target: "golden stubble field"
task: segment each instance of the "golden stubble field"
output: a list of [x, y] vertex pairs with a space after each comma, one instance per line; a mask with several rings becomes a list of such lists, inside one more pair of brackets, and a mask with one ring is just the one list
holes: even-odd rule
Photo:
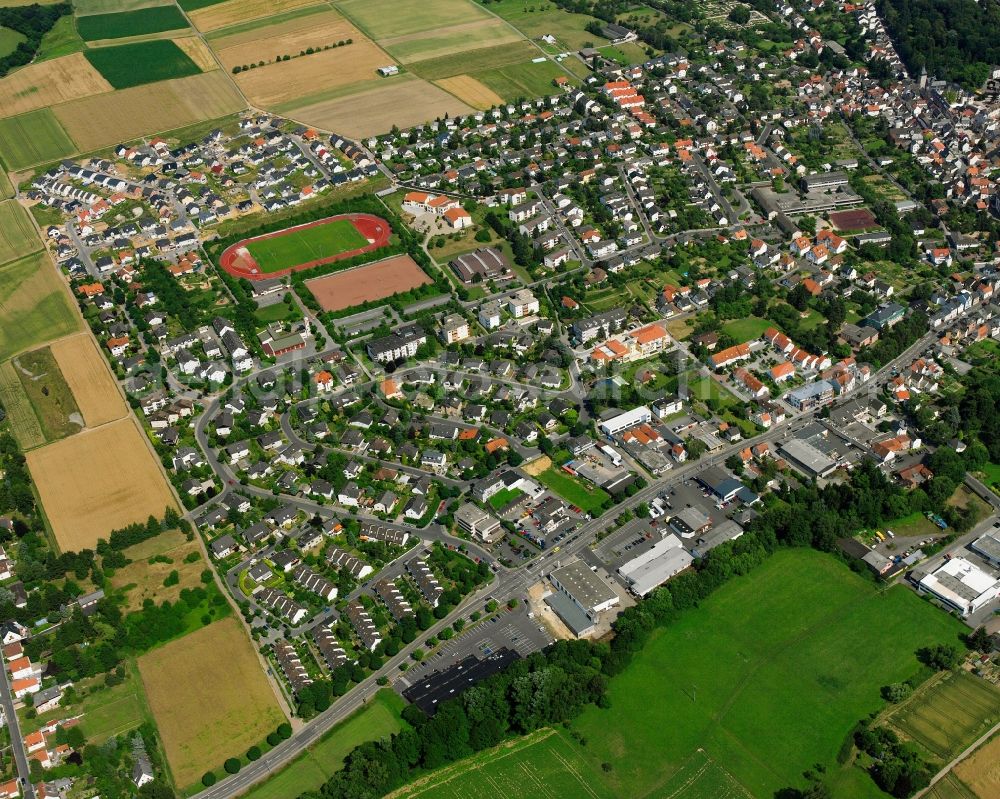
[[202, 74], [140, 86], [72, 101], [54, 107], [53, 111], [68, 134], [84, 153], [146, 135], [181, 128], [198, 122], [222, 117], [243, 109], [245, 104], [234, 84], [220, 69]]
[[112, 87], [90, 64], [81, 52], [29, 65], [0, 80], [0, 116], [8, 117], [75, 99], [112, 91]]
[[474, 108], [480, 110], [484, 110], [504, 104], [504, 100], [491, 89], [470, 75], [459, 75], [453, 77], [441, 79], [433, 82], [438, 86]]
[[213, 31], [229, 26], [275, 15], [295, 9], [317, 4], [316, 0], [227, 0], [229, 1], [192, 11], [188, 15], [195, 26], [203, 32]]
[[954, 770], [954, 774], [966, 785], [973, 790], [980, 799], [1000, 796], [1000, 734], [997, 734], [968, 758], [957, 765]]
[[50, 348], [82, 414], [87, 427], [96, 427], [122, 418], [128, 413], [128, 409], [104, 359], [98, 351], [93, 339], [87, 332], [53, 342]]
[[107, 538], [110, 532], [134, 522], [143, 522], [151, 515], [161, 519], [166, 507], [177, 507], [172, 494], [160, 468], [134, 419], [127, 417], [94, 429], [90, 429], [27, 453], [27, 463], [60, 550], [75, 551], [96, 546], [98, 538]]
[[391, 78], [385, 84], [347, 96], [305, 105], [287, 111], [288, 116], [302, 122], [357, 138], [388, 132], [394, 124], [403, 129], [446, 114], [453, 116], [471, 114], [474, 109], [433, 84], [407, 75]]
[[199, 36], [186, 36], [172, 39], [174, 43], [195, 63], [202, 72], [209, 72], [216, 69], [219, 65], [212, 51]]
[[141, 656], [138, 663], [149, 704], [156, 721], [176, 785], [182, 791], [199, 780], [206, 771], [220, 768], [227, 757], [240, 756], [285, 720], [250, 641], [234, 616], [228, 616]]

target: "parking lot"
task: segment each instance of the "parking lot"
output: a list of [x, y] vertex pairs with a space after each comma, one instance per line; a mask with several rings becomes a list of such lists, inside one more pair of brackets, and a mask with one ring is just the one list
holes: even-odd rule
[[400, 690], [418, 681], [431, 672], [444, 668], [470, 655], [483, 658], [505, 647], [518, 652], [523, 657], [543, 648], [554, 640], [537, 620], [529, 618], [527, 608], [522, 606], [513, 610], [504, 610], [490, 620], [478, 623], [466, 632], [443, 644], [436, 653], [417, 666], [410, 669], [397, 680]]

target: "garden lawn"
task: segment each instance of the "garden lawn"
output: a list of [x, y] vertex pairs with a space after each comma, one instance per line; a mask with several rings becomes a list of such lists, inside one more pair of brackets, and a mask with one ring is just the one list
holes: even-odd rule
[[519, 489], [503, 489], [489, 498], [489, 503], [493, 509], [499, 511], [523, 494]]
[[883, 706], [879, 687], [910, 678], [921, 670], [914, 654], [918, 648], [939, 642], [957, 644], [963, 625], [901, 586], [882, 589], [860, 577], [831, 556], [809, 550], [781, 550], [749, 576], [734, 578], [694, 610], [685, 613], [671, 626], [658, 630], [624, 672], [612, 679], [609, 691], [610, 709], [588, 708], [573, 726], [589, 740], [582, 752], [593, 762], [614, 764], [606, 778], [619, 796], [659, 796], [699, 750], [726, 769], [740, 785], [755, 796], [769, 796], [789, 785], [803, 787], [802, 772], [818, 763], [832, 773], [835, 797], [878, 796], [873, 783], [837, 766], [836, 754], [857, 722]]
[[81, 37], [87, 41], [107, 39], [123, 38], [186, 28], [188, 25], [181, 11], [174, 5], [166, 5], [118, 13], [106, 13], [84, 16], [77, 18], [77, 28]]
[[201, 70], [181, 48], [171, 40], [159, 39], [85, 50], [85, 56], [94, 68], [117, 90], [169, 79], [185, 77], [200, 74]]
[[324, 224], [293, 231], [277, 236], [252, 242], [245, 245], [264, 273], [280, 271], [302, 264], [340, 254], [367, 245], [368, 241], [349, 220], [341, 219]]
[[326, 780], [343, 765], [344, 758], [356, 745], [385, 738], [398, 731], [404, 726], [400, 716], [404, 701], [390, 689], [384, 689], [377, 694], [374, 699], [350, 717], [333, 728], [318, 742], [282, 769], [244, 795], [244, 799], [294, 799], [306, 791], [318, 791]]
[[766, 329], [773, 326], [773, 323], [766, 319], [754, 316], [750, 316], [745, 318], [731, 320], [723, 325], [722, 330], [740, 343], [744, 343], [750, 341], [760, 338]]
[[610, 496], [605, 491], [599, 488], [588, 489], [577, 479], [564, 472], [558, 467], [553, 466], [537, 475], [537, 480], [571, 504], [580, 508], [585, 512], [594, 515], [600, 512], [603, 504]]

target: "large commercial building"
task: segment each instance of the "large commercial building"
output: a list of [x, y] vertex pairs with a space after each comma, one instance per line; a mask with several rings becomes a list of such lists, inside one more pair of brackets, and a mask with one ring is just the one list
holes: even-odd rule
[[652, 414], [648, 406], [640, 406], [631, 410], [616, 414], [600, 422], [599, 427], [602, 432], [611, 437], [632, 427], [652, 421]]
[[924, 576], [918, 583], [918, 588], [923, 592], [931, 594], [947, 606], [956, 610], [964, 617], [971, 615], [1000, 595], [1000, 580], [993, 575], [963, 557], [953, 557], [934, 571]]
[[583, 562], [578, 560], [553, 571], [549, 576], [553, 586], [593, 620], [602, 612], [618, 605], [620, 600], [616, 593], [597, 573], [593, 571]]
[[463, 503], [455, 513], [455, 518], [458, 528], [490, 544], [503, 536], [504, 532], [500, 520], [475, 505], [471, 503]]
[[1000, 530], [992, 529], [974, 541], [970, 546], [972, 550], [986, 559], [993, 565], [1000, 567]]
[[793, 465], [805, 472], [811, 477], [826, 478], [836, 470], [838, 464], [811, 444], [800, 439], [792, 439], [782, 444], [778, 452], [791, 461]]
[[477, 281], [508, 279], [513, 276], [510, 265], [502, 252], [495, 248], [480, 248], [471, 253], [457, 257], [449, 264], [461, 281], [466, 284], [471, 284]]
[[618, 573], [628, 581], [630, 589], [635, 596], [644, 597], [654, 589], [691, 565], [693, 558], [683, 547], [680, 539], [676, 535], [670, 534], [659, 541], [650, 549], [620, 567]]

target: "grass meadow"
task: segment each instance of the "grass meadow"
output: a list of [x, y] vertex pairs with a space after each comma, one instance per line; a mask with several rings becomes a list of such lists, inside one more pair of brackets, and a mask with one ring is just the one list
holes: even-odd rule
[[293, 231], [286, 234], [248, 243], [246, 247], [262, 271], [267, 273], [280, 271], [291, 267], [340, 254], [367, 245], [367, 240], [348, 219], [340, 219], [324, 224]]
[[614, 795], [601, 780], [593, 767], [579, 753], [579, 749], [560, 731], [545, 729], [538, 732], [486, 751], [436, 772], [395, 793], [395, 799], [554, 799], [573, 796], [577, 799], [611, 799]]
[[47, 254], [40, 252], [0, 267], [0, 361], [6, 360], [19, 352], [69, 334], [80, 328], [80, 322]]
[[356, 746], [364, 742], [380, 740], [400, 730], [405, 725], [400, 716], [404, 703], [401, 697], [389, 689], [383, 689], [368, 704], [332, 729], [302, 755], [245, 794], [243, 799], [295, 799], [306, 791], [317, 791], [328, 778], [342, 766], [345, 757]]
[[553, 466], [538, 474], [536, 479], [548, 488], [570, 503], [593, 515], [599, 513], [604, 501], [610, 496], [602, 489], [597, 487], [591, 488], [586, 487], [581, 481], [564, 472], [560, 468]]
[[657, 633], [623, 673], [610, 681], [610, 709], [588, 708], [572, 726], [589, 741], [581, 750], [594, 764], [609, 763], [613, 766], [606, 778], [617, 796], [688, 797], [716, 796], [710, 789], [668, 791], [699, 750], [725, 770], [740, 787], [754, 796], [770, 796], [782, 787], [802, 785], [802, 772], [817, 763], [826, 765], [835, 797], [878, 796], [874, 783], [853, 767], [838, 767], [834, 758], [856, 722], [882, 707], [881, 685], [906, 679], [920, 672], [914, 651], [931, 643], [957, 643], [962, 625], [901, 586], [883, 590], [856, 575], [834, 558], [809, 550], [780, 551], [750, 576], [734, 579], [692, 611]]

